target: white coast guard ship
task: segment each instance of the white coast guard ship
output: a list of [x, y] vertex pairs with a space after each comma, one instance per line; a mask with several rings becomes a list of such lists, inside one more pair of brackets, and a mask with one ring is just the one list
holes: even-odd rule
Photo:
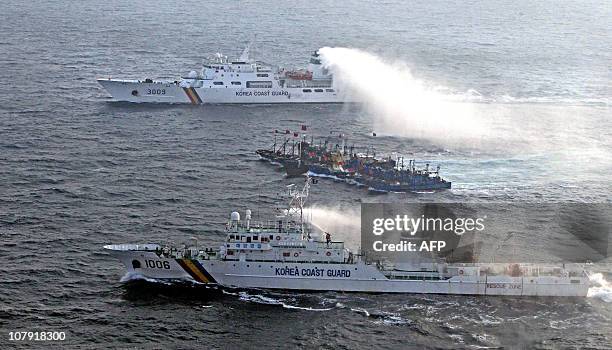
[[332, 74], [323, 67], [318, 52], [314, 52], [306, 70], [286, 70], [261, 62], [250, 59], [249, 54], [250, 49], [248, 45], [239, 58], [231, 61], [219, 53], [213, 58], [204, 63], [199, 72], [191, 71], [187, 76], [175, 81], [150, 79], [140, 80], [131, 80], [103, 78], [97, 80], [107, 91], [115, 101], [123, 101], [141, 103], [186, 103], [190, 104], [259, 103], [336, 103], [345, 102], [335, 86]]
[[309, 179], [302, 190], [289, 187], [290, 203], [288, 208], [272, 222], [255, 224], [251, 219], [251, 212], [247, 210], [245, 220], [241, 220], [238, 212], [232, 212], [227, 227], [227, 236], [220, 248], [174, 247], [152, 244], [128, 244], [108, 245], [103, 248], [123, 262], [130, 274], [158, 280], [183, 280], [232, 288], [251, 288], [324, 291], [457, 294], [482, 295], [543, 296], [587, 296], [589, 280], [587, 273], [582, 269], [572, 270], [555, 266], [507, 264], [450, 264], [443, 262], [395, 265], [368, 261], [364, 258], [349, 251], [342, 242], [322, 241], [311, 235], [310, 226], [303, 219], [302, 209], [309, 192]]

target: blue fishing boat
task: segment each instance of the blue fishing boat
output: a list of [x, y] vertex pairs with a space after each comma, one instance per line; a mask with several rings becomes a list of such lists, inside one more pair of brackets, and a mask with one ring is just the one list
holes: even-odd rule
[[368, 187], [371, 191], [380, 192], [398, 192], [433, 191], [451, 188], [451, 182], [439, 177], [440, 166], [433, 171], [427, 162], [423, 168], [417, 168], [415, 160], [409, 160], [408, 165], [404, 167], [404, 160], [402, 156], [395, 159], [388, 157], [377, 158], [375, 150], [371, 147], [365, 148], [364, 152], [358, 152], [354, 145], [348, 146], [346, 137], [340, 133], [321, 138], [316, 143], [313, 136], [309, 142], [305, 136], [298, 138], [298, 133], [292, 133], [287, 129], [282, 145], [277, 145], [276, 135], [274, 143], [271, 149], [256, 151], [262, 158], [280, 164], [285, 170], [288, 177], [299, 176], [307, 173], [311, 176], [330, 177], [348, 181], [352, 183]]

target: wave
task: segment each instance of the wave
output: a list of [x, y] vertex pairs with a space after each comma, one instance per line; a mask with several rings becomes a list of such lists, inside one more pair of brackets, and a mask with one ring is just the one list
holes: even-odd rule
[[141, 274], [133, 272], [127, 272], [120, 280], [120, 282], [124, 283], [134, 281], [146, 281], [146, 282], [162, 284], [166, 285], [170, 285], [173, 283], [172, 282], [164, 280], [160, 280], [147, 277], [146, 277]]
[[388, 312], [380, 311], [381, 312], [373, 311], [371, 312], [363, 308], [350, 308], [351, 311], [357, 313], [361, 314], [366, 317], [375, 319], [375, 323], [381, 323], [387, 325], [401, 325], [410, 323], [410, 321], [403, 318], [397, 314]]
[[259, 304], [270, 305], [277, 305], [287, 309], [295, 309], [299, 310], [320, 312], [327, 311], [334, 309], [333, 307], [329, 308], [316, 308], [293, 305], [287, 303], [282, 300], [259, 294], [250, 294], [247, 292], [239, 292], [238, 295], [240, 300]]

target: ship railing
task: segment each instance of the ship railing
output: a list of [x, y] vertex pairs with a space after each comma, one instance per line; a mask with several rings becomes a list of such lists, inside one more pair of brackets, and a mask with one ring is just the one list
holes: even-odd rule
[[273, 244], [273, 246], [280, 247], [303, 248], [306, 246], [304, 242], [302, 241], [280, 241], [278, 242]]
[[[288, 259], [277, 258], [273, 259], [250, 259], [246, 261], [253, 262], [264, 262], [287, 263], [307, 263], [328, 264], [343, 264], [350, 263], [345, 259], [337, 260], [309, 259], [302, 259], [298, 260]], [[239, 257], [227, 257], [227, 256], [222, 259], [228, 261], [240, 261]], [[356, 263], [354, 260], [352, 263]]]
[[113, 245], [105, 245], [104, 248], [109, 250], [124, 251], [155, 251], [161, 249], [161, 246], [157, 244], [115, 244]]
[[332, 242], [326, 243], [328, 242], [314, 241], [313, 241], [309, 243], [315, 246], [314, 247], [314, 248], [319, 249], [344, 249], [344, 242]]
[[[297, 222], [283, 220], [281, 225], [278, 221], [255, 222], [251, 221], [249, 224], [249, 232], [256, 233], [290, 233], [294, 232], [298, 233], [302, 232], [302, 224]], [[238, 226], [238, 228], [246, 230], [247, 228], [246, 224], [243, 220]], [[232, 232], [238, 232], [235, 228]]]
[[480, 273], [491, 276], [506, 275], [514, 273], [522, 277], [558, 276], [565, 276], [574, 277], [582, 275], [582, 271], [561, 265], [529, 263], [528, 264], [506, 263], [487, 263], [485, 264], [463, 264], [461, 265], [476, 266], [480, 269]]

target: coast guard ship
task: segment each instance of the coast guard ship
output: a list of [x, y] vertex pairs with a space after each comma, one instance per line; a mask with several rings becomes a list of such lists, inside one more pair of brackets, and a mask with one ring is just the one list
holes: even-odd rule
[[113, 100], [140, 103], [185, 103], [189, 104], [262, 103], [338, 103], [345, 102], [335, 86], [332, 74], [323, 67], [318, 51], [312, 54], [306, 70], [286, 70], [249, 58], [250, 45], [244, 49], [239, 59], [231, 60], [219, 53], [204, 63], [199, 72], [192, 71], [186, 76], [174, 81], [149, 79], [133, 80], [101, 78], [96, 81], [112, 96]]
[[282, 213], [267, 223], [253, 223], [249, 209], [242, 221], [239, 212], [232, 212], [226, 227], [227, 234], [224, 242], [217, 248], [202, 248], [195, 246], [172, 247], [155, 244], [118, 244], [104, 246], [105, 250], [120, 260], [131, 275], [158, 280], [175, 280], [214, 285], [232, 288], [253, 288], [322, 291], [457, 294], [476, 295], [547, 296], [587, 296], [589, 284], [588, 275], [584, 269], [573, 270], [559, 266], [546, 266], [531, 264], [452, 264], [441, 261], [413, 264], [394, 264], [368, 261], [365, 257], [355, 254], [345, 247], [343, 242], [332, 241], [328, 233], [323, 241], [314, 236], [310, 226], [303, 218], [303, 207], [308, 195], [310, 182], [308, 178], [301, 191], [290, 185], [289, 192], [289, 205]]

